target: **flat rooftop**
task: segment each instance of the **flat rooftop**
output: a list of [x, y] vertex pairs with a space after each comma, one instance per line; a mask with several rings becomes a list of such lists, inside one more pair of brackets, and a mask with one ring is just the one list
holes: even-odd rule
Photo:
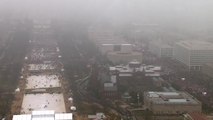
[[154, 92], [150, 91], [152, 92], [147, 92], [145, 93], [145, 97], [149, 99], [151, 101], [152, 101], [153, 104], [200, 104], [200, 102], [192, 96], [190, 94], [183, 92]]
[[213, 43], [212, 43], [205, 41], [199, 41], [195, 40], [189, 41], [190, 40], [186, 41], [181, 41], [177, 43], [175, 44], [177, 44], [191, 50], [213, 50]]

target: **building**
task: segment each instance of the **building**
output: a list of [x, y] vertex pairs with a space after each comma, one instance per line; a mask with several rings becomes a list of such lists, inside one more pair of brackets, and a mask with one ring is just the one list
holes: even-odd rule
[[109, 60], [110, 61], [115, 64], [126, 63], [127, 63], [135, 59], [136, 59], [141, 62], [142, 62], [142, 53], [140, 52], [134, 51], [133, 46], [133, 44], [129, 44], [125, 39], [119, 36], [114, 35], [114, 33], [113, 28], [112, 28], [108, 26], [98, 26], [94, 27], [90, 27], [88, 31], [88, 36], [90, 40], [94, 42], [102, 53], [102, 54], [106, 55], [106, 56]]
[[117, 63], [127, 63], [133, 60], [137, 60], [141, 62], [142, 62], [142, 54], [141, 52], [137, 52], [133, 50], [133, 45], [131, 44], [124, 43], [120, 42], [122, 43], [113, 43], [101, 44], [100, 43], [99, 48], [102, 53], [102, 54], [106, 55], [108, 59], [112, 62], [116, 64]]
[[213, 44], [208, 42], [202, 41], [181, 41], [177, 43], [176, 43], [174, 47], [174, 58], [178, 61], [179, 61], [187, 66], [191, 70], [201, 70], [203, 64], [208, 63], [213, 61]]
[[202, 68], [202, 72], [212, 78], [213, 78], [213, 63], [206, 63], [208, 64], [204, 64]]
[[117, 98], [118, 96], [118, 92], [117, 85], [115, 83], [109, 82], [108, 83], [104, 83], [103, 86], [102, 96], [105, 98]]
[[107, 73], [103, 72], [99, 74], [99, 78], [101, 82], [99, 83], [101, 83], [100, 94], [103, 98], [112, 98], [110, 99], [118, 98], [118, 93], [117, 80], [117, 76], [115, 75], [108, 75]]
[[167, 44], [163, 44], [165, 43], [154, 41], [156, 42], [151, 42], [149, 45], [149, 51], [153, 54], [160, 58], [172, 58], [173, 56], [173, 47]]
[[201, 103], [196, 99], [192, 96], [187, 93], [183, 92], [145, 92], [144, 95], [144, 103], [147, 108], [155, 114], [158, 115], [175, 115], [185, 113], [197, 112], [200, 113], [201, 111]]
[[110, 73], [114, 74], [117, 73], [119, 77], [132, 77], [135, 72], [139, 73], [143, 73], [146, 77], [159, 77], [161, 74], [161, 70], [162, 72], [161, 66], [147, 65], [143, 64], [142, 66], [141, 63], [137, 61], [132, 61], [130, 62], [126, 65], [118, 65], [111, 67], [109, 67], [109, 69]]
[[46, 111], [32, 111], [32, 114], [27, 114], [17, 115], [13, 115], [13, 119], [11, 120], [73, 120], [73, 114], [71, 113], [56, 113], [52, 110], [48, 110]]

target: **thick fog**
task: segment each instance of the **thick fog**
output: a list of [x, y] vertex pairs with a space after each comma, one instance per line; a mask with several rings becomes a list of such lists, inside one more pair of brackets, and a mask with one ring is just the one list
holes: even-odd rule
[[213, 0], [0, 0], [0, 13], [1, 17], [20, 18], [49, 19], [64, 19], [75, 20], [85, 22], [98, 22], [102, 21], [107, 22], [111, 22], [115, 24], [131, 23], [148, 24], [155, 24], [184, 27], [192, 29], [200, 29], [204, 30], [210, 29], [213, 24], [213, 6]]

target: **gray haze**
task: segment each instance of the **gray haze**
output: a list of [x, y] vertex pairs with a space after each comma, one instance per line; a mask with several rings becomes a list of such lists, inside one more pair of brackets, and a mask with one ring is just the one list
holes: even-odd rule
[[12, 18], [24, 18], [47, 19], [57, 19], [78, 21], [87, 22], [91, 22], [93, 23], [102, 21], [106, 22], [110, 22], [114, 24], [132, 23], [149, 24], [156, 24], [180, 27], [183, 27], [184, 29], [212, 31], [213, 21], [213, 0], [0, 0], [0, 17], [4, 16]]

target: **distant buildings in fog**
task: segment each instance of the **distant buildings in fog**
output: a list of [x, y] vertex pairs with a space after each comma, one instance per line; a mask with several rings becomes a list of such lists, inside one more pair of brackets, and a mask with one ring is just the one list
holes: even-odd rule
[[212, 62], [213, 60], [213, 44], [208, 42], [202, 41], [181, 41], [177, 43], [176, 43], [174, 47], [174, 58], [179, 61], [186, 65], [191, 70], [201, 70], [202, 66], [206, 63]]
[[134, 45], [127, 42], [122, 37], [114, 35], [114, 33], [111, 29], [104, 27], [101, 30], [101, 27], [90, 27], [88, 33], [89, 39], [93, 41], [97, 46], [103, 55], [107, 55], [106, 56], [112, 63], [117, 64], [123, 63], [126, 64], [131, 61], [135, 59], [141, 62], [142, 62], [142, 53], [133, 50]]
[[160, 42], [151, 42], [149, 47], [149, 51], [158, 57], [161, 58], [167, 57], [172, 58], [182, 63], [188, 67], [190, 71], [191, 70], [201, 70], [203, 65], [207, 63], [209, 63], [213, 61], [213, 44], [208, 42], [202, 41], [191, 41], [187, 40], [189, 41], [182, 41], [175, 43], [173, 47], [164, 43]]
[[167, 44], [160, 42], [151, 42], [149, 46], [149, 51], [153, 53], [155, 55], [160, 58], [172, 58], [173, 56], [173, 47]]

